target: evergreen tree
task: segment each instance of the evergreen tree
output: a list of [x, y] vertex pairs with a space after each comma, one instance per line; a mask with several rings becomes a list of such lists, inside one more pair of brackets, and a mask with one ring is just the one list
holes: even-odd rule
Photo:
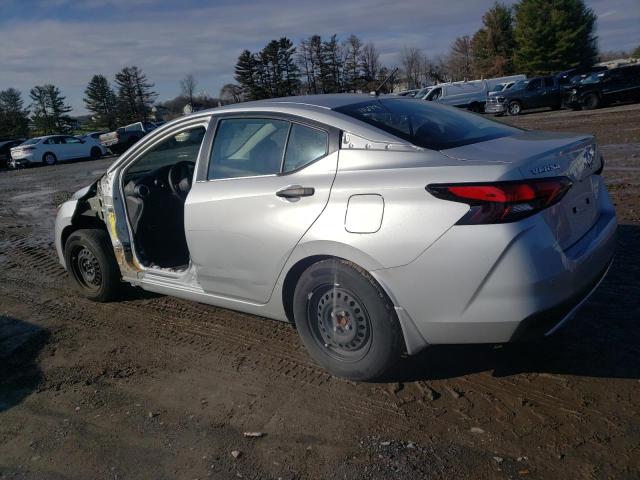
[[515, 26], [514, 33], [517, 46], [515, 53], [515, 64], [520, 72], [532, 75], [546, 74], [574, 67], [587, 67], [593, 65], [597, 56], [597, 38], [594, 33], [596, 16], [592, 10], [587, 8], [583, 0], [522, 0], [515, 8]]
[[631, 56], [631, 57], [636, 58], [640, 58], [640, 46], [638, 46], [632, 51]]
[[511, 9], [497, 2], [482, 16], [483, 27], [475, 33], [471, 41], [471, 49], [473, 54], [474, 72], [477, 77], [489, 77], [502, 76], [513, 73], [513, 61], [515, 45], [513, 26], [513, 19]]
[[24, 137], [28, 136], [28, 119], [29, 111], [24, 108], [24, 103], [22, 99], [21, 92], [13, 88], [8, 89], [0, 92], [0, 138], [5, 137]]
[[244, 50], [240, 55], [236, 64], [235, 71], [235, 78], [242, 89], [243, 97], [249, 100], [256, 100], [262, 98], [262, 93], [258, 86], [258, 79], [257, 62], [252, 53], [248, 50]]
[[358, 37], [352, 34], [347, 40], [344, 45], [345, 52], [344, 73], [345, 78], [344, 83], [345, 89], [349, 91], [358, 91], [362, 86], [360, 67], [360, 63], [362, 43]]
[[30, 92], [30, 96], [32, 100], [32, 120], [38, 133], [45, 135], [52, 134], [60, 134], [71, 133], [72, 129], [72, 119], [66, 114], [73, 109], [64, 103], [66, 98], [61, 94], [59, 89], [53, 85], [49, 84], [41, 86], [35, 86]]
[[295, 58], [296, 48], [289, 38], [283, 37], [279, 41], [278, 61], [283, 78], [283, 85], [281, 89], [284, 96], [289, 96], [297, 94], [300, 86], [299, 73], [299, 69], [295, 62]]
[[110, 86], [106, 77], [102, 75], [94, 75], [85, 90], [84, 102], [87, 110], [93, 113], [93, 124], [98, 128], [107, 128], [111, 130], [116, 128], [117, 124], [116, 120], [118, 104], [116, 95]]
[[336, 34], [333, 34], [328, 41], [323, 42], [324, 60], [326, 64], [327, 77], [325, 80], [325, 88], [328, 93], [338, 93], [343, 91], [342, 79], [343, 73], [342, 50]]
[[136, 66], [124, 67], [117, 75], [116, 73], [115, 80], [118, 90], [118, 119], [120, 123], [129, 123], [139, 121], [144, 121], [148, 119], [154, 99], [157, 95], [153, 90], [153, 84], [148, 81], [145, 74]]

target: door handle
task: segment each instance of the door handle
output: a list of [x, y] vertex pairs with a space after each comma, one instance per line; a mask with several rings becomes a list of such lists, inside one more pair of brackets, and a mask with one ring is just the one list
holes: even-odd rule
[[291, 199], [296, 198], [311, 196], [315, 194], [315, 189], [310, 187], [305, 187], [294, 185], [277, 191], [276, 194], [278, 197]]

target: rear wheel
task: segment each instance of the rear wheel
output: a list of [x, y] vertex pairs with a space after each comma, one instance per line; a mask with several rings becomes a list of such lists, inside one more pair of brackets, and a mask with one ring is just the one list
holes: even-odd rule
[[95, 160], [99, 159], [102, 155], [102, 152], [100, 148], [98, 147], [92, 147], [90, 153], [90, 158], [94, 160]]
[[360, 381], [378, 379], [391, 369], [403, 351], [402, 333], [392, 304], [373, 278], [367, 273], [348, 261], [331, 258], [314, 264], [303, 273], [296, 286], [293, 303], [294, 317], [298, 331], [310, 355], [321, 365], [334, 375]]
[[508, 104], [508, 114], [514, 116], [518, 115], [520, 114], [522, 110], [522, 106], [520, 102], [518, 101], [513, 101]]
[[95, 301], [104, 302], [114, 299], [120, 288], [120, 273], [107, 231], [96, 229], [82, 229], [74, 232], [70, 235], [65, 244], [65, 261], [69, 272], [79, 292], [85, 297]]
[[46, 152], [43, 156], [42, 161], [43, 165], [54, 165], [57, 161], [56, 155], [51, 152]]
[[600, 100], [599, 96], [595, 93], [590, 93], [583, 98], [582, 103], [582, 107], [587, 110], [592, 110], [597, 108], [600, 104]]

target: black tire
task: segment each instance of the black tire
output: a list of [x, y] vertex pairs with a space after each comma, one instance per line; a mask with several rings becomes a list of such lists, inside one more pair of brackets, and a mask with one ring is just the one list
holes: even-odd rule
[[119, 292], [121, 285], [121, 276], [109, 237], [106, 231], [97, 229], [81, 229], [73, 232], [67, 240], [64, 249], [64, 254], [68, 272], [81, 295], [91, 300], [99, 302], [106, 302], [115, 298]]
[[551, 106], [551, 110], [555, 111], [559, 110], [563, 108], [563, 104], [562, 103], [558, 103], [556, 104]]
[[98, 147], [92, 147], [90, 153], [90, 157], [92, 160], [96, 160], [101, 158], [102, 154], [102, 152], [100, 148]]
[[358, 381], [374, 380], [383, 377], [395, 364], [404, 350], [403, 336], [393, 305], [381, 288], [368, 273], [350, 262], [338, 259], [329, 259], [313, 264], [301, 276], [296, 286], [293, 301], [293, 310], [296, 326], [301, 338], [309, 353], [318, 363], [334, 375]]
[[508, 103], [507, 113], [511, 116], [516, 116], [520, 114], [522, 110], [522, 105], [519, 101], [515, 100]]
[[57, 163], [57, 159], [56, 155], [51, 152], [45, 152], [43, 155], [42, 160], [42, 164], [45, 166], [50, 165], [54, 165]]
[[582, 105], [583, 109], [588, 110], [592, 110], [598, 108], [600, 105], [600, 97], [595, 93], [590, 93], [585, 96], [582, 100]]
[[470, 106], [469, 110], [475, 113], [484, 113], [484, 105], [479, 103], [472, 103]]

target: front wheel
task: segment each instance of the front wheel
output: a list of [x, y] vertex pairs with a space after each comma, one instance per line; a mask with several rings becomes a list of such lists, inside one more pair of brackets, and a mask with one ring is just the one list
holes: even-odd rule
[[513, 101], [509, 103], [508, 108], [508, 114], [514, 116], [516, 116], [520, 114], [522, 110], [522, 106], [520, 102], [516, 101]]
[[66, 241], [64, 253], [67, 268], [80, 294], [89, 299], [100, 302], [105, 302], [115, 298], [120, 288], [120, 273], [107, 231], [96, 229], [81, 229], [72, 233]]
[[600, 99], [598, 95], [594, 93], [591, 93], [584, 97], [583, 101], [582, 102], [582, 107], [587, 110], [592, 110], [597, 108], [600, 104]]
[[57, 160], [56, 155], [51, 152], [47, 152], [43, 155], [42, 162], [45, 165], [52, 165], [56, 164]]
[[368, 273], [346, 260], [330, 259], [315, 263], [305, 271], [299, 280], [294, 293], [293, 308], [296, 327], [310, 355], [321, 365], [334, 375], [358, 381], [374, 380], [381, 377], [391, 369], [403, 351], [403, 337], [392, 303], [376, 282]]
[[101, 158], [102, 154], [102, 152], [100, 148], [98, 147], [92, 147], [90, 153], [90, 157], [92, 160], [96, 160]]

